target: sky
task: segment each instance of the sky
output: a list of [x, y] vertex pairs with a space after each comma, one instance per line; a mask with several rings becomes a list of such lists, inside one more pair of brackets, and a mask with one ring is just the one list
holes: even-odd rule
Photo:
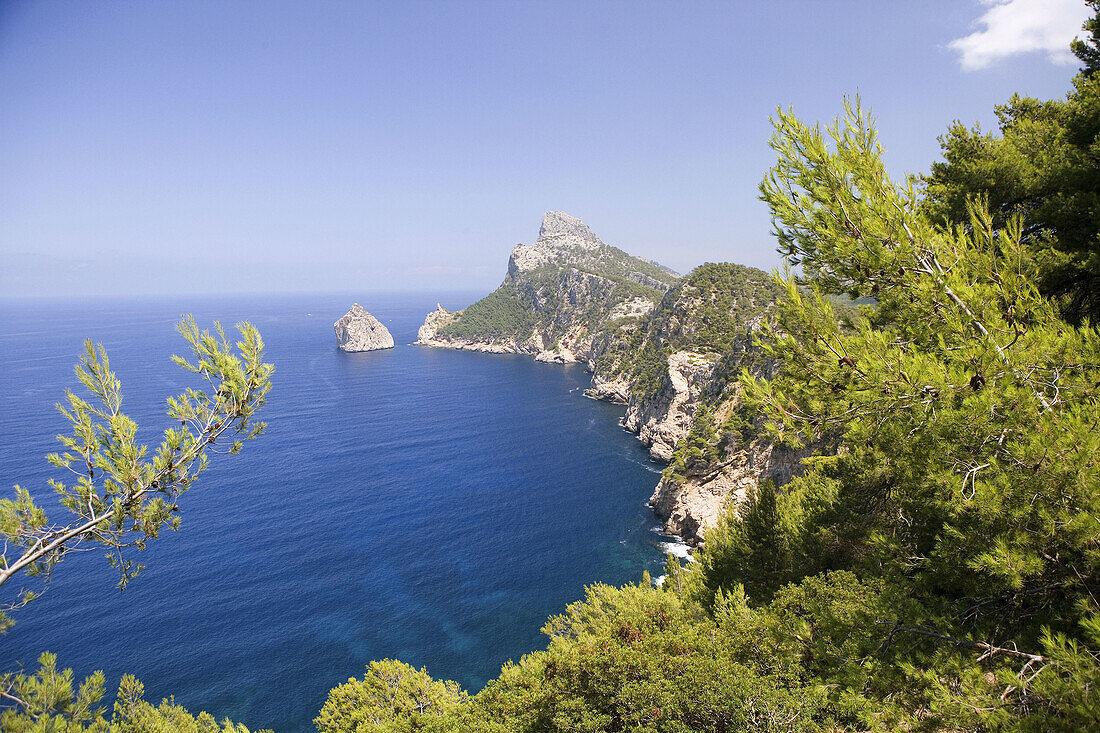
[[543, 212], [560, 209], [583, 219], [605, 242], [685, 272], [706, 261], [733, 261], [770, 270], [779, 265], [767, 209], [756, 188], [772, 161], [769, 117], [782, 105], [807, 120], [829, 121], [841, 111], [845, 95], [859, 95], [875, 116], [892, 175], [923, 172], [940, 156], [937, 139], [954, 120], [994, 128], [993, 108], [1015, 92], [1041, 98], [1063, 97], [1079, 64], [1065, 49], [1091, 11], [1079, 0], [651, 2], [434, 2], [423, 0], [385, 2], [173, 0], [81, 2], [0, 0], [0, 297], [139, 295], [202, 293], [490, 290], [502, 280], [511, 246], [535, 241]]

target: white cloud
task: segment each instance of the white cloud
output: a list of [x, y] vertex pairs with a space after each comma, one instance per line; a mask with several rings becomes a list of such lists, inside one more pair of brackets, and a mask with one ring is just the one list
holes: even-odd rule
[[1083, 36], [1082, 23], [1094, 12], [1081, 0], [981, 0], [989, 8], [973, 24], [981, 29], [952, 41], [947, 45], [961, 54], [960, 63], [963, 69], [968, 71], [982, 69], [1015, 54], [1031, 52], [1044, 52], [1051, 63], [1062, 64], [1073, 63], [1075, 59], [1068, 47], [1075, 36]]

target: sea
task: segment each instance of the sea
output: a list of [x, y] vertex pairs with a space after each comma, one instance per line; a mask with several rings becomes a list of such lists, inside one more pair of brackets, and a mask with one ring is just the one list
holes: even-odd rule
[[[33, 670], [40, 652], [53, 651], [78, 680], [98, 669], [106, 674], [109, 706], [122, 674], [135, 674], [152, 702], [171, 696], [187, 709], [282, 733], [307, 732], [331, 688], [361, 674], [370, 660], [394, 657], [476, 693], [508, 662], [547, 645], [540, 628], [595, 583], [621, 584], [660, 574], [666, 553], [684, 549], [660, 532], [647, 502], [662, 469], [619, 423], [624, 408], [583, 397], [590, 378], [582, 365], [544, 365], [527, 358], [411, 346], [425, 315], [437, 305], [460, 309], [482, 294], [456, 292], [74, 300], [0, 300], [0, 497], [11, 497], [16, 484], [28, 489], [58, 522], [67, 516], [46, 481], [67, 476], [44, 460], [68, 425], [55, 407], [69, 388], [81, 393], [73, 371], [86, 339], [103, 344], [122, 383], [123, 410], [139, 423], [139, 439], [153, 448], [167, 424], [165, 399], [196, 383], [169, 360], [187, 349], [174, 326], [187, 313], [204, 326], [252, 321], [266, 342], [266, 360], [274, 364], [273, 388], [259, 416], [269, 428], [237, 456], [215, 455], [209, 469], [180, 500], [182, 526], [129, 553], [146, 568], [122, 591], [100, 545], [85, 545], [56, 566], [49, 584], [17, 576], [0, 591], [0, 602], [10, 602], [21, 587], [46, 592], [13, 616], [17, 624], [0, 638], [0, 671]], [[347, 354], [337, 349], [332, 325], [357, 300], [395, 336], [395, 349]]]

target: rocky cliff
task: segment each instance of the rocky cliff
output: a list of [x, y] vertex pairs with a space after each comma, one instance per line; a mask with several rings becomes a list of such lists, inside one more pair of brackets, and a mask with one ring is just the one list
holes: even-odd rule
[[393, 348], [394, 344], [393, 337], [385, 326], [356, 302], [347, 313], [334, 323], [335, 334], [339, 348], [349, 352], [357, 352]]
[[585, 393], [592, 397], [623, 402], [628, 406], [623, 425], [638, 434], [655, 459], [668, 462], [679, 441], [689, 433], [698, 405], [719, 400], [727, 381], [738, 372], [747, 353], [751, 357], [754, 336], [779, 295], [778, 289], [766, 272], [738, 265], [706, 263], [673, 286], [651, 313], [639, 322], [615, 324], [605, 330], [590, 352], [589, 369], [594, 373], [593, 386]]
[[758, 377], [769, 377], [776, 365], [763, 355], [757, 343], [747, 340], [724, 355], [711, 368], [708, 381], [696, 403], [688, 428], [677, 442], [649, 503], [662, 521], [666, 533], [679, 535], [692, 544], [701, 543], [706, 531], [717, 524], [725, 508], [731, 503], [738, 504], [760, 482], [769, 480], [781, 487], [802, 470], [801, 460], [822, 446], [814, 444], [798, 450], [775, 444], [763, 433], [763, 419], [750, 413], [742, 401], [739, 381], [731, 369], [746, 370]]
[[584, 362], [593, 376], [587, 396], [627, 405], [622, 425], [637, 434], [655, 459], [669, 464], [650, 501], [668, 532], [698, 543], [729, 501], [738, 501], [755, 482], [769, 477], [782, 484], [794, 474], [801, 456], [746, 435], [736, 378], [743, 367], [764, 375], [770, 368], [755, 339], [779, 295], [778, 288], [767, 273], [740, 265], [707, 263], [683, 278], [660, 266], [606, 245], [581, 221], [560, 212], [545, 215], [539, 236], [533, 245], [516, 245], [509, 259], [507, 276], [499, 289], [460, 312], [438, 308], [427, 316], [418, 334], [418, 345], [531, 355], [542, 362]]
[[630, 318], [638, 318], [650, 312], [663, 295], [679, 278], [678, 274], [651, 261], [632, 256], [601, 241], [581, 220], [559, 211], [545, 213], [537, 240], [531, 245], [516, 245], [510, 254], [505, 280], [494, 292], [459, 312], [448, 312], [440, 307], [427, 317], [416, 342], [421, 345], [502, 353], [526, 353], [540, 361], [565, 363], [586, 361], [594, 338], [611, 323]]

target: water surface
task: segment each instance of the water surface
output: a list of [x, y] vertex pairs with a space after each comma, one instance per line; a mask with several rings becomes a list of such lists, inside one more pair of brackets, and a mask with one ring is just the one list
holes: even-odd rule
[[[168, 358], [185, 347], [173, 327], [181, 313], [193, 313], [201, 322], [251, 320], [260, 328], [276, 370], [268, 405], [262, 411], [270, 430], [236, 457], [222, 456], [182, 500], [183, 528], [154, 540], [139, 558], [148, 568], [121, 594], [100, 549], [69, 557], [58, 567], [46, 595], [16, 616], [18, 624], [0, 640], [0, 670], [33, 663], [40, 651], [52, 650], [80, 676], [103, 668], [112, 692], [125, 672], [140, 677], [151, 701], [170, 694], [188, 708], [283, 732], [307, 731], [327, 692], [377, 658], [395, 657], [476, 691], [507, 661], [546, 644], [539, 627], [596, 580], [618, 584], [661, 572], [662, 551], [646, 501], [660, 472], [636, 439], [617, 426], [623, 408], [582, 398], [590, 377], [582, 367], [538, 364], [528, 358], [428, 349], [408, 345], [439, 295], [357, 295], [220, 299], [2, 302], [0, 311], [0, 496], [18, 482], [50, 508], [56, 505], [45, 479], [60, 475], [43, 461], [66, 424], [53, 406], [76, 381], [71, 372], [86, 337], [104, 343], [123, 384], [124, 410], [140, 422], [143, 440], [154, 444], [166, 423], [163, 399], [191, 382]], [[336, 349], [332, 325], [356, 299], [388, 326], [398, 346], [391, 350], [348, 355]], [[444, 307], [463, 307], [479, 294], [457, 293], [443, 297]]]

